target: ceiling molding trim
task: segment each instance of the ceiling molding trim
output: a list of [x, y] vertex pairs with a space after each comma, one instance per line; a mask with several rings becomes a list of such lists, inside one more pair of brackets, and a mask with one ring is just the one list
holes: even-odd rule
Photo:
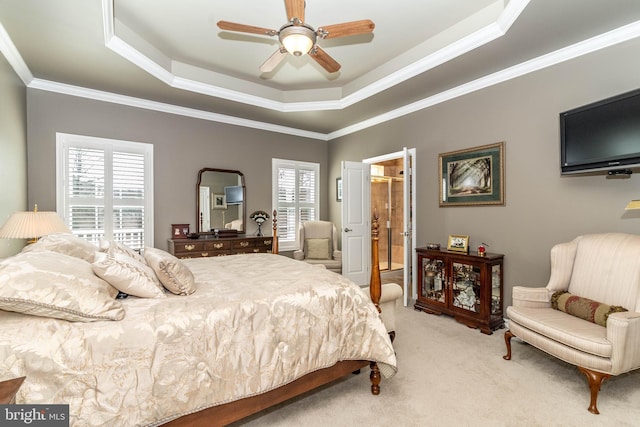
[[28, 86], [29, 88], [100, 101], [160, 112], [227, 124], [232, 125], [285, 134], [318, 140], [327, 141], [327, 134], [320, 133], [262, 122], [230, 116], [184, 107], [138, 98], [107, 92], [39, 79], [33, 79]]
[[342, 108], [345, 108], [416, 76], [464, 54], [474, 49], [505, 35], [512, 25], [528, 4], [530, 0], [512, 0], [500, 15], [495, 23], [488, 25], [449, 45], [395, 72], [386, 76], [342, 99]]
[[356, 124], [341, 129], [328, 134], [329, 141], [412, 113], [491, 86], [576, 58], [596, 51], [640, 37], [640, 20], [627, 25], [541, 56], [458, 86], [424, 99], [387, 112]]
[[0, 51], [22, 81], [27, 87], [33, 80], [33, 76], [6, 30], [0, 21]]
[[[168, 70], [115, 34], [114, 0], [102, 0], [105, 46], [111, 50], [149, 73], [171, 87], [282, 112], [297, 112], [341, 110], [377, 94], [461, 55], [504, 35], [529, 3], [530, 0], [511, 0], [493, 23], [425, 57], [362, 88], [347, 96], [334, 100], [295, 102], [283, 102], [226, 88], [181, 76], [174, 72]], [[167, 63], [176, 62], [162, 54]], [[282, 100], [286, 91], [280, 91]]]

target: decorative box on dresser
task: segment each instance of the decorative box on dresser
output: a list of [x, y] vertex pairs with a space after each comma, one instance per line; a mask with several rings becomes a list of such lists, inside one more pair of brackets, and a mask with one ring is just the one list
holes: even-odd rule
[[251, 253], [270, 253], [272, 250], [272, 237], [268, 236], [254, 236], [239, 235], [232, 237], [201, 237], [197, 239], [169, 239], [168, 244], [169, 252], [179, 258], [207, 257]]
[[424, 248], [416, 248], [417, 256], [418, 286], [418, 295], [414, 309], [433, 314], [446, 314], [452, 316], [458, 321], [470, 327], [477, 328], [485, 334], [492, 334], [493, 330], [504, 327], [503, 310], [503, 254], [490, 253], [480, 256], [475, 252], [470, 254], [448, 251], [443, 249], [435, 250]]

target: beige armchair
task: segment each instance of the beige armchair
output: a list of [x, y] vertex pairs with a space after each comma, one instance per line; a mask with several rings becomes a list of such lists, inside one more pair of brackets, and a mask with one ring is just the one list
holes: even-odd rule
[[[506, 360], [511, 360], [511, 338], [515, 336], [545, 352], [577, 367], [586, 376], [590, 390], [590, 404], [588, 410], [595, 414], [599, 413], [596, 404], [601, 383], [612, 376], [640, 368], [640, 236], [620, 233], [607, 233], [580, 236], [570, 242], [554, 246], [551, 251], [551, 276], [545, 288], [530, 288], [517, 286], [513, 288], [513, 305], [507, 308], [506, 313], [509, 319], [509, 330], [504, 334], [507, 348]], [[571, 294], [559, 295], [552, 297], [556, 291], [567, 291]], [[572, 297], [588, 298], [591, 302]]]
[[302, 260], [308, 263], [324, 265], [328, 269], [341, 275], [342, 269], [342, 260], [341, 251], [337, 249], [337, 231], [335, 226], [332, 222], [324, 221], [305, 221], [300, 224], [298, 231], [298, 240], [302, 248], [293, 252], [293, 259]]

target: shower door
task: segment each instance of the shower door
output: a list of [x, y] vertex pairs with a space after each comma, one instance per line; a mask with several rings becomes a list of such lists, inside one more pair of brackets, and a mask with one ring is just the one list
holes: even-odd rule
[[376, 175], [372, 175], [371, 180], [371, 202], [372, 212], [376, 211], [380, 217], [379, 250], [380, 270], [396, 270], [403, 269], [404, 265], [404, 243], [403, 232], [404, 228], [403, 209], [403, 203], [404, 185], [402, 177], [397, 177]]

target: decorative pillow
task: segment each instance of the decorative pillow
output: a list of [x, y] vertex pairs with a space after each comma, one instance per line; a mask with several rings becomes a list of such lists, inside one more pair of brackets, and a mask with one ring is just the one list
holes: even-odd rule
[[102, 239], [99, 246], [101, 251], [107, 253], [111, 255], [119, 254], [128, 256], [132, 258], [141, 263], [146, 265], [146, 261], [144, 257], [134, 250], [123, 244], [119, 242], [111, 240], [106, 240]]
[[125, 312], [120, 302], [115, 300], [117, 290], [94, 274], [90, 263], [72, 256], [50, 251], [33, 251], [19, 254], [0, 261], [0, 309], [32, 315], [73, 321], [88, 322], [103, 320], [120, 320], [124, 318]]
[[573, 295], [566, 291], [556, 291], [551, 298], [552, 308], [559, 310], [580, 318], [606, 327], [606, 323], [609, 315], [616, 312], [626, 312], [628, 310], [620, 306], [613, 306], [598, 302], [585, 298]]
[[96, 253], [96, 259], [93, 264], [93, 270], [95, 274], [105, 280], [118, 290], [126, 294], [146, 298], [165, 298], [166, 296], [163, 289], [154, 272], [148, 265], [141, 263], [127, 255], [119, 253], [111, 255], [101, 252]]
[[329, 254], [329, 238], [310, 238], [305, 240], [307, 247], [307, 253], [306, 257], [310, 259], [330, 259]]
[[89, 262], [93, 262], [94, 255], [98, 248], [96, 245], [84, 239], [69, 233], [61, 233], [57, 234], [52, 234], [41, 237], [38, 241], [25, 247], [21, 252], [51, 251], [60, 253], [82, 259]]
[[192, 294], [196, 290], [194, 277], [192, 272], [177, 258], [165, 251], [158, 249], [149, 247], [145, 247], [144, 256], [148, 264], [154, 271], [162, 284], [171, 292], [178, 295], [187, 295]]

